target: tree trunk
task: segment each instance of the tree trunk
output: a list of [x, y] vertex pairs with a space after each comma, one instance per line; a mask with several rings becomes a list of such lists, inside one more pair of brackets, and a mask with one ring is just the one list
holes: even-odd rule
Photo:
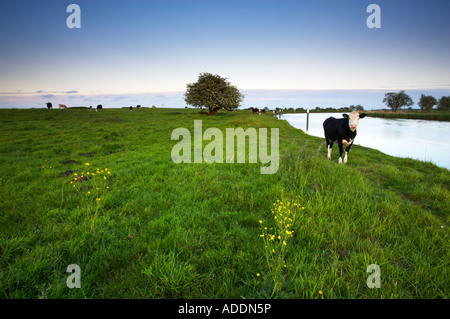
[[209, 114], [207, 115], [211, 116], [215, 114], [220, 108], [209, 108]]

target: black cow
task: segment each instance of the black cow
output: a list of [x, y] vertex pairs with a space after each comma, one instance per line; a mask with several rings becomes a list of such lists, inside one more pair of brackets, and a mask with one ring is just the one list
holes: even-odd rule
[[100, 104], [101, 105], [97, 105], [96, 111], [99, 111], [103, 109], [102, 105]]
[[253, 112], [251, 113], [259, 113], [260, 112], [258, 108], [249, 107], [251, 108], [249, 109]]
[[136, 108], [141, 108], [141, 105], [137, 105]]
[[131, 107], [130, 105], [129, 110], [132, 111], [132, 106]]
[[360, 118], [363, 118], [367, 115], [363, 113], [361, 115], [356, 111], [354, 111], [349, 114], [351, 115], [343, 114], [343, 119], [338, 119], [331, 117], [326, 119], [323, 124], [324, 132], [328, 150], [327, 158], [331, 160], [331, 156], [333, 143], [338, 143], [339, 147], [339, 158], [338, 163], [341, 164], [342, 162], [343, 145], [346, 145], [344, 161], [343, 159], [344, 164], [347, 163], [347, 159], [348, 153], [352, 145], [357, 134], [356, 130]]
[[46, 103], [48, 109], [52, 109], [52, 103], [48, 102], [49, 103]]

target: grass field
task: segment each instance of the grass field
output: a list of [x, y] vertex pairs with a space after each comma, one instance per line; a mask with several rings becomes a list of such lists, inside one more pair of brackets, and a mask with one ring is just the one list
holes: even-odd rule
[[[106, 109], [100, 113], [85, 109], [37, 110], [0, 110], [0, 298], [399, 298], [448, 298], [450, 289], [449, 252], [450, 172], [430, 163], [392, 157], [375, 150], [357, 146], [352, 147], [347, 165], [337, 165], [336, 149], [332, 161], [326, 160], [326, 147], [323, 139], [310, 136], [269, 115], [253, 115], [248, 111], [229, 112], [221, 111], [212, 117], [193, 109]], [[194, 119], [203, 119], [203, 128], [216, 127], [224, 131], [229, 127], [280, 128], [280, 165], [277, 174], [260, 175], [261, 164], [172, 163], [170, 150], [178, 141], [170, 140], [174, 128], [183, 127], [193, 131]], [[78, 264], [81, 270], [81, 288], [68, 289], [66, 282], [70, 274], [66, 270], [69, 264]], [[367, 267], [374, 263], [380, 267], [380, 288], [369, 288]]]

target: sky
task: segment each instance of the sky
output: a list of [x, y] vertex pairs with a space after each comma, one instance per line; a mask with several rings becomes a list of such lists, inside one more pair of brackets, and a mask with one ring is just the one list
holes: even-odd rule
[[[356, 0], [329, 1], [317, 0], [146, 0], [39, 0], [0, 0], [0, 108], [45, 107], [45, 102], [62, 103], [71, 106], [85, 106], [101, 104], [105, 107], [127, 107], [131, 105], [166, 107], [185, 107], [184, 94], [187, 84], [197, 81], [199, 73], [208, 72], [225, 77], [245, 94], [244, 107], [338, 107], [361, 104], [367, 109], [380, 108], [385, 93], [403, 90], [413, 98], [416, 107], [421, 94], [432, 95], [436, 98], [450, 95], [450, 1]], [[369, 28], [365, 22], [372, 13], [365, 10], [372, 2], [380, 7], [381, 28]], [[72, 2], [80, 7], [81, 28], [68, 28], [66, 21], [73, 12], [65, 12]]]

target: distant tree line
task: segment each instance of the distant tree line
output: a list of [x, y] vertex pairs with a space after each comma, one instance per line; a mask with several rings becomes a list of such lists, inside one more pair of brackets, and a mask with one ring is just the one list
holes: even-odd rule
[[[185, 93], [185, 102], [189, 105], [200, 108], [207, 107], [209, 110], [209, 115], [214, 115], [219, 109], [225, 109], [230, 111], [238, 109], [244, 99], [244, 94], [241, 93], [236, 86], [231, 85], [227, 79], [220, 76], [204, 72], [199, 75], [197, 82], [187, 84], [187, 89]], [[386, 93], [382, 102], [394, 112], [406, 106], [410, 110], [414, 103], [411, 97], [406, 94], [404, 90], [396, 92], [390, 92]], [[418, 103], [419, 106], [422, 111], [431, 111], [435, 105], [437, 110], [447, 111], [450, 110], [450, 96], [443, 96], [438, 100], [432, 96], [427, 96], [422, 94]], [[318, 107], [314, 108], [310, 108], [310, 112], [340, 112], [363, 111], [364, 107], [360, 105], [351, 105], [348, 107], [335, 108], [331, 107], [322, 108]], [[285, 108], [276, 107], [276, 113], [304, 113], [308, 110], [304, 108], [283, 107]], [[270, 111], [267, 107], [263, 111]]]
[[[326, 113], [337, 112], [350, 112], [356, 110], [363, 111], [364, 107], [360, 105], [351, 105], [348, 107], [344, 107], [338, 108], [328, 107], [320, 108], [322, 107], [309, 108], [310, 113], [328, 112]], [[289, 107], [276, 107], [275, 109], [276, 113], [306, 113], [308, 110], [302, 107], [297, 108]], [[264, 109], [268, 109], [267, 107]]]
[[[395, 112], [403, 107], [408, 106], [411, 111], [410, 106], [414, 104], [413, 99], [409, 96], [403, 90], [396, 93], [394, 92], [390, 92], [386, 93], [383, 102], [388, 107], [394, 112]], [[431, 111], [435, 105], [437, 110], [446, 111], [450, 110], [450, 96], [443, 96], [438, 100], [432, 96], [427, 96], [422, 94], [418, 103], [419, 106], [422, 111]]]

